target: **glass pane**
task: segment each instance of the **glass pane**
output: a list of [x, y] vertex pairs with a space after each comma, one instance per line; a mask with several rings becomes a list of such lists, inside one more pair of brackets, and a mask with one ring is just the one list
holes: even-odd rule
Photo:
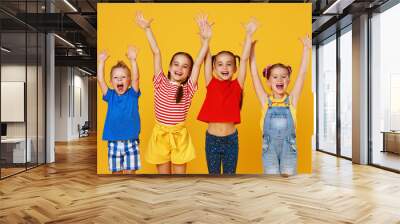
[[[34, 167], [38, 165], [38, 71], [39, 73], [38, 67], [39, 59], [38, 54], [38, 50], [39, 40], [37, 30], [28, 30], [27, 39], [27, 51], [28, 55], [27, 70], [27, 132], [27, 141], [30, 145], [31, 151], [31, 160], [27, 164], [28, 168]], [[41, 11], [38, 1], [31, 1], [27, 3], [27, 18], [34, 27], [36, 23], [39, 24], [37, 13]]]
[[400, 170], [400, 107], [399, 103], [400, 89], [400, 68], [398, 65], [398, 53], [400, 49], [398, 42], [400, 38], [400, 33], [392, 27], [397, 27], [400, 20], [400, 3], [392, 8], [380, 14], [374, 15], [371, 21], [372, 23], [372, 74], [371, 87], [372, 96], [371, 103], [372, 113], [371, 111], [372, 121], [371, 129], [372, 135], [372, 163], [393, 169]]
[[8, 50], [1, 50], [1, 108], [2, 135], [1, 146], [1, 170], [2, 178], [24, 170], [25, 170], [26, 161], [30, 159], [30, 151], [26, 152], [26, 133], [25, 110], [26, 71], [26, 35], [24, 31], [19, 33], [1, 33], [1, 47]]
[[351, 30], [343, 34], [340, 38], [340, 66], [341, 70], [340, 83], [340, 109], [341, 131], [341, 155], [347, 157], [352, 158], [352, 34]]
[[38, 158], [37, 149], [37, 134], [38, 130], [37, 117], [38, 113], [37, 112], [37, 97], [37, 76], [38, 70], [37, 66], [38, 60], [38, 52], [37, 45], [38, 37], [36, 32], [32, 32], [27, 34], [27, 51], [28, 55], [27, 68], [27, 93], [26, 97], [27, 109], [27, 134], [28, 150], [30, 147], [30, 152], [27, 164], [28, 168], [33, 167], [37, 165], [37, 156]]
[[38, 41], [38, 61], [39, 59], [38, 68], [38, 79], [37, 77], [38, 83], [38, 163], [41, 164], [45, 163], [45, 126], [45, 62], [46, 58], [45, 49], [45, 35], [41, 33], [38, 36], [39, 40]]
[[334, 36], [331, 41], [319, 46], [318, 51], [318, 149], [332, 153], [336, 153], [336, 40]]

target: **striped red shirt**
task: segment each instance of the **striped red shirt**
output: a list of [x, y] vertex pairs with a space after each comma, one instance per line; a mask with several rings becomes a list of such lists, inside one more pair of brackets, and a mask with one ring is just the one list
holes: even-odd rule
[[193, 84], [192, 80], [189, 78], [187, 83], [183, 85], [183, 96], [180, 103], [176, 103], [176, 96], [178, 85], [170, 82], [163, 72], [158, 73], [160, 74], [155, 75], [153, 79], [153, 83], [155, 91], [155, 115], [157, 121], [163, 124], [170, 125], [174, 125], [181, 122], [185, 121], [194, 94], [197, 89], [197, 83]]

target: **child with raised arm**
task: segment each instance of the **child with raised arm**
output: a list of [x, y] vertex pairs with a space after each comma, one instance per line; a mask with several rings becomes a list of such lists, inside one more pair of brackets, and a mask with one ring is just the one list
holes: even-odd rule
[[138, 50], [134, 47], [128, 47], [127, 56], [131, 63], [132, 73], [126, 64], [122, 61], [118, 61], [118, 63], [111, 68], [110, 77], [110, 81], [112, 89], [108, 88], [104, 78], [104, 70], [105, 62], [110, 56], [104, 51], [98, 54], [98, 61], [97, 78], [104, 100], [108, 105], [107, 113], [103, 133], [103, 140], [108, 141], [108, 166], [110, 171], [114, 174], [134, 174], [141, 166], [139, 148], [140, 120], [138, 108], [138, 99], [140, 95], [139, 84], [139, 73], [136, 59]]
[[138, 12], [136, 16], [136, 22], [145, 32], [153, 54], [154, 71], [153, 84], [155, 91], [154, 99], [155, 103], [155, 107], [156, 123], [151, 136], [145, 158], [148, 162], [157, 166], [158, 173], [163, 174], [182, 174], [186, 173], [186, 164], [195, 158], [195, 150], [190, 136], [184, 124], [194, 94], [197, 89], [197, 84], [200, 68], [206, 54], [211, 36], [211, 27], [207, 22], [207, 16], [201, 16], [197, 17], [197, 22], [200, 29], [201, 43], [201, 48], [195, 61], [192, 58], [188, 53], [182, 52], [178, 52], [173, 55], [169, 65], [167, 78], [163, 73], [160, 50], [151, 29], [151, 21], [144, 18], [142, 13]]
[[[206, 155], [208, 170], [210, 174], [221, 174], [221, 164], [223, 168], [223, 174], [235, 174], [238, 160], [238, 132], [235, 125], [240, 123], [240, 112], [242, 104], [243, 91], [246, 75], [247, 63], [240, 63], [239, 68], [239, 73], [236, 79], [231, 79], [237, 70], [237, 66], [236, 62], [241, 58], [229, 51], [222, 51], [211, 57], [209, 50], [205, 62], [205, 80], [207, 91], [206, 97], [200, 112], [198, 116], [198, 120], [208, 123], [208, 127], [206, 133]], [[252, 20], [245, 25], [246, 32], [241, 59], [245, 62], [249, 59], [252, 37], [257, 28], [257, 22]]]
[[303, 45], [302, 58], [298, 75], [292, 91], [288, 94], [287, 90], [290, 80], [290, 76], [292, 71], [291, 67], [280, 63], [266, 66], [263, 71], [263, 75], [267, 80], [267, 84], [271, 89], [272, 93], [270, 97], [266, 91], [265, 91], [259, 77], [257, 69], [254, 46], [255, 48], [255, 41], [252, 45], [250, 59], [250, 66], [254, 89], [259, 100], [262, 106], [262, 114], [261, 125], [263, 133], [263, 146], [262, 159], [265, 174], [280, 174], [283, 176], [293, 175], [297, 173], [297, 150], [295, 126], [296, 122], [296, 109], [303, 87], [309, 59], [310, 50], [312, 46], [310, 38], [307, 36], [300, 39]]

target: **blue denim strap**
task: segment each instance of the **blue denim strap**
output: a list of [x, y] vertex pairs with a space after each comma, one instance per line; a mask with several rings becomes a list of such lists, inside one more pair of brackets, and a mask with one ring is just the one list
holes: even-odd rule
[[269, 108], [268, 109], [272, 107], [272, 99], [271, 101], [270, 97], [268, 97], [268, 104]]
[[285, 105], [285, 106], [289, 107], [290, 105], [290, 96], [288, 95], [284, 101]]

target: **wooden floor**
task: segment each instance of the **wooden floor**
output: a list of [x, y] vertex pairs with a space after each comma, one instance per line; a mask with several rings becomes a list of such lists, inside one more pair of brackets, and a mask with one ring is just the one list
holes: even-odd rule
[[0, 181], [0, 223], [172, 223], [375, 223], [400, 223], [400, 175], [372, 167], [353, 165], [348, 161], [321, 153], [314, 153], [314, 172], [310, 175], [300, 175], [288, 178], [272, 176], [254, 176], [248, 175], [232, 177], [209, 177], [201, 176], [179, 177], [163, 177], [149, 176], [145, 177], [115, 176], [100, 177], [96, 175], [96, 143], [94, 138], [86, 138], [80, 141], [57, 145], [57, 163], [40, 167]]
[[24, 168], [1, 168], [1, 176], [2, 178], [5, 177], [21, 172], [26, 170], [25, 166]]
[[400, 170], [400, 154], [397, 154], [389, 152], [382, 152], [377, 150], [375, 151], [374, 152], [373, 157], [372, 159], [374, 164], [380, 165], [386, 167], [397, 170]]

